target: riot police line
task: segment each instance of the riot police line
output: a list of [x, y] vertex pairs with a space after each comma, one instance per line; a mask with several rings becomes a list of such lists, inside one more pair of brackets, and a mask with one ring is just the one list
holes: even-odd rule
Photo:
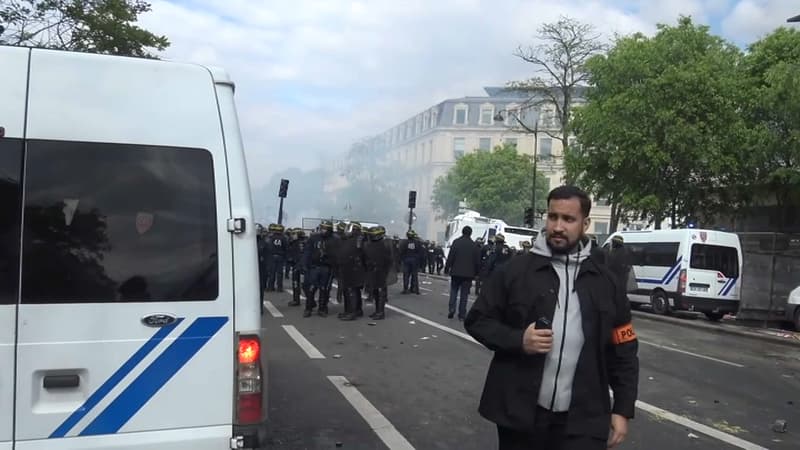
[[[350, 321], [364, 316], [362, 292], [366, 294], [368, 303], [374, 304], [374, 312], [369, 317], [376, 320], [385, 319], [385, 306], [388, 301], [388, 287], [401, 281], [398, 274], [402, 273], [402, 293], [420, 295], [419, 272], [441, 275], [446, 264], [442, 246], [430, 241], [423, 241], [414, 230], [409, 230], [404, 239], [387, 237], [385, 228], [381, 225], [363, 229], [359, 222], [346, 223], [341, 221], [322, 220], [317, 228], [309, 236], [303, 228], [288, 228], [274, 223], [265, 228], [259, 225], [258, 242], [259, 273], [262, 292], [284, 292], [284, 279], [290, 280], [292, 299], [288, 306], [304, 306], [303, 317], [309, 317], [315, 314], [325, 318], [329, 313], [330, 297], [335, 280], [337, 289], [337, 303], [344, 306], [336, 317]], [[481, 254], [481, 269], [475, 282], [475, 294], [479, 294], [482, 283], [493, 271], [513, 256], [529, 250], [531, 243], [525, 242], [519, 251], [506, 245], [502, 233], [484, 243], [480, 237], [475, 242]]]

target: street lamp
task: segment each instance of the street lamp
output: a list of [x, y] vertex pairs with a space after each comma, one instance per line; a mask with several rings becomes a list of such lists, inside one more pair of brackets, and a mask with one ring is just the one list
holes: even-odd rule
[[[494, 122], [504, 122], [505, 120], [503, 113], [507, 114], [511, 117], [524, 129], [528, 132], [533, 134], [534, 138], [533, 161], [533, 171], [532, 182], [533, 180], [531, 205], [533, 213], [537, 213], [536, 200], [537, 166], [538, 144], [538, 116], [535, 122], [533, 128], [531, 128], [522, 121], [518, 114], [513, 111], [507, 110], [502, 110], [497, 112], [494, 118]], [[536, 228], [535, 217], [533, 227]]]

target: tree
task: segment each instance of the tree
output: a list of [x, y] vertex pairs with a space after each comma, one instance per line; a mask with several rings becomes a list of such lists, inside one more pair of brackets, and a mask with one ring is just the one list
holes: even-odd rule
[[780, 28], [751, 45], [743, 63], [749, 86], [749, 96], [745, 112], [748, 119], [752, 122], [755, 135], [753, 141], [750, 165], [753, 169], [747, 175], [758, 184], [761, 189], [774, 193], [778, 206], [785, 215], [790, 203], [797, 204], [800, 191], [800, 63], [800, 32], [795, 29]]
[[[533, 164], [530, 155], [518, 154], [514, 145], [505, 144], [496, 148], [491, 152], [473, 152], [459, 159], [454, 167], [444, 176], [439, 178], [435, 184], [433, 196], [433, 205], [441, 217], [450, 217], [457, 213], [459, 200], [465, 199], [469, 207], [478, 211], [485, 216], [501, 219], [511, 224], [522, 224], [525, 207], [530, 207], [531, 201]], [[545, 209], [548, 186], [546, 179], [539, 173], [537, 179], [537, 209]]]
[[29, 46], [95, 53], [142, 57], [155, 57], [148, 49], [161, 51], [169, 46], [169, 40], [164, 36], [156, 35], [136, 25], [139, 14], [151, 11], [151, 5], [144, 0], [7, 0], [0, 8], [0, 44]]
[[673, 227], [709, 216], [737, 205], [742, 164], [747, 131], [741, 112], [743, 85], [738, 68], [742, 54], [736, 47], [709, 33], [708, 27], [695, 25], [689, 17], [681, 17], [676, 26], [659, 25], [658, 32], [652, 39], [640, 34], [618, 38], [613, 48], [605, 55], [594, 56], [586, 63], [591, 85], [587, 95], [588, 103], [576, 111], [573, 126], [582, 150], [567, 155], [567, 168], [596, 194], [608, 196], [630, 211], [659, 225], [664, 217], [670, 217]]
[[[554, 111], [552, 115], [553, 120], [546, 120], [538, 124], [542, 131], [551, 137], [560, 141], [565, 155], [569, 154], [569, 138], [571, 131], [572, 108], [579, 90], [587, 84], [588, 74], [585, 69], [586, 62], [593, 56], [605, 50], [605, 45], [600, 42], [600, 36], [592, 25], [583, 23], [569, 17], [561, 17], [557, 22], [544, 24], [538, 29], [538, 39], [542, 42], [535, 46], [519, 46], [514, 54], [523, 60], [536, 66], [537, 75], [527, 80], [509, 83], [511, 87], [531, 94], [531, 98], [523, 108], [536, 108], [553, 105]], [[573, 182], [567, 175], [567, 183]]]

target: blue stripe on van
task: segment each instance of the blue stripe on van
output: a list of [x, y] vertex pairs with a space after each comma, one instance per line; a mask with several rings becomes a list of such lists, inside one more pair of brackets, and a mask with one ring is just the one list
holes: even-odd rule
[[81, 432], [80, 436], [108, 434], [116, 433], [207, 343], [228, 321], [228, 317], [202, 317], [197, 319], [160, 355], [108, 406]]
[[149, 353], [183, 321], [183, 318], [179, 318], [171, 324], [162, 327], [141, 347], [115, 372], [77, 409], [48, 437], [50, 438], [58, 438], [63, 437], [81, 420], [143, 360]]
[[727, 296], [734, 286], [736, 284], [737, 278], [732, 278], [731, 281], [727, 287], [722, 294], [723, 296]]
[[717, 294], [717, 296], [725, 295], [724, 294], [724, 292], [733, 281], [735, 279], [731, 278], [729, 279], [728, 279], [722, 287]]

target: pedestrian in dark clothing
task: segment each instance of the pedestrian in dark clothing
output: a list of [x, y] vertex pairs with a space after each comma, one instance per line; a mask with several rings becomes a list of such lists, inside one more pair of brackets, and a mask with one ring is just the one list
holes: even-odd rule
[[337, 260], [339, 289], [343, 291], [344, 303], [344, 313], [338, 317], [342, 320], [351, 321], [363, 316], [362, 290], [365, 282], [367, 268], [366, 263], [366, 256], [364, 251], [365, 243], [360, 223], [352, 221], [350, 233], [340, 240], [337, 246]]
[[[497, 424], [500, 450], [596, 450], [614, 447], [623, 441], [627, 433], [629, 420], [634, 414], [638, 381], [638, 343], [632, 325], [628, 300], [616, 277], [605, 264], [603, 252], [595, 249], [585, 233], [588, 228], [591, 203], [588, 196], [578, 188], [566, 186], [554, 189], [548, 197], [547, 231], [538, 236], [531, 253], [513, 259], [491, 276], [484, 291], [473, 306], [465, 322], [466, 329], [473, 337], [495, 353], [488, 372], [479, 410], [483, 417]], [[613, 405], [609, 395], [609, 387], [613, 392]]]
[[267, 274], [267, 291], [272, 291], [283, 292], [283, 287], [284, 265], [286, 261], [288, 246], [288, 241], [284, 233], [284, 226], [280, 224], [270, 224], [268, 230], [270, 233], [266, 240], [267, 258], [268, 269]]
[[455, 240], [451, 246], [445, 266], [445, 274], [451, 275], [449, 308], [448, 317], [452, 319], [456, 311], [456, 299], [459, 298], [458, 307], [458, 316], [459, 320], [464, 320], [466, 313], [466, 308], [468, 296], [472, 281], [477, 275], [479, 268], [479, 251], [475, 244], [471, 238], [472, 228], [466, 225], [462, 230], [462, 236]]
[[[375, 304], [375, 312], [369, 317], [375, 320], [381, 320], [385, 318], [385, 307], [388, 297], [388, 286], [394, 267], [393, 244], [388, 240], [384, 239], [385, 235], [385, 229], [382, 225], [370, 228], [369, 233], [370, 239], [365, 248], [367, 267], [367, 285], [371, 292], [371, 296], [374, 300]], [[396, 283], [396, 271], [393, 278]]]
[[315, 300], [316, 292], [319, 292], [319, 304], [318, 315], [325, 318], [328, 313], [328, 304], [330, 293], [330, 281], [334, 259], [331, 249], [338, 239], [332, 235], [333, 226], [331, 222], [326, 220], [321, 223], [320, 232], [311, 236], [304, 251], [303, 266], [307, 272], [304, 278], [304, 288], [307, 301], [303, 317], [310, 317], [317, 304]]
[[407, 239], [400, 241], [399, 248], [400, 256], [403, 268], [403, 289], [402, 294], [407, 294], [410, 292], [420, 295], [418, 275], [419, 267], [422, 260], [425, 255], [422, 244], [413, 230], [407, 231]]
[[441, 275], [442, 271], [444, 267], [445, 260], [443, 248], [439, 245], [436, 245], [435, 249], [435, 253], [436, 271], [437, 275]]

